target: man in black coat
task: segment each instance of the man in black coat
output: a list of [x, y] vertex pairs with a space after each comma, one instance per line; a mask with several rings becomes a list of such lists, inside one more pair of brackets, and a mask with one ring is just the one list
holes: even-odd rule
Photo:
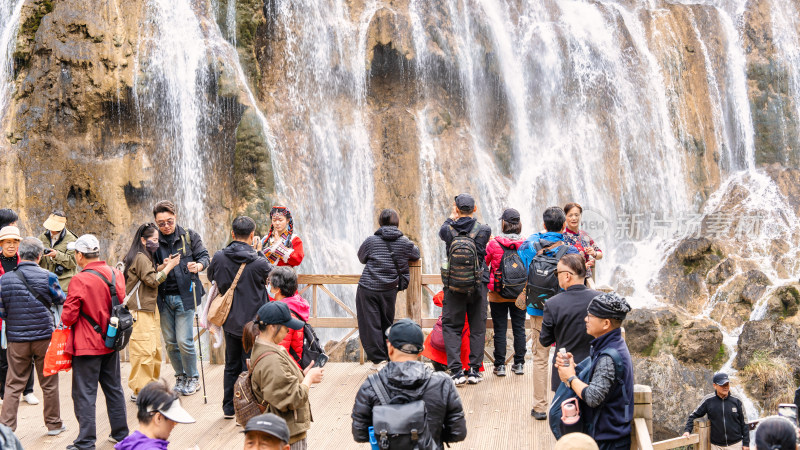
[[[466, 383], [476, 384], [483, 380], [479, 370], [483, 362], [487, 313], [488, 308], [487, 295], [488, 272], [484, 271], [486, 280], [478, 280], [475, 290], [471, 293], [456, 292], [445, 287], [442, 314], [442, 329], [448, 364], [448, 369], [455, 384], [460, 386]], [[478, 223], [473, 216], [477, 209], [474, 198], [470, 194], [462, 193], [455, 198], [451, 215], [440, 228], [439, 236], [444, 242], [448, 254], [453, 240], [459, 235], [474, 235], [474, 244], [477, 252], [478, 262], [484, 270], [486, 247], [491, 235], [491, 228], [487, 225]], [[460, 356], [465, 317], [469, 321], [470, 343], [469, 368], [463, 368]]]
[[224, 295], [232, 285], [240, 269], [244, 266], [234, 291], [230, 312], [223, 326], [225, 338], [225, 364], [223, 384], [223, 413], [225, 418], [234, 418], [233, 395], [234, 383], [241, 372], [247, 370], [246, 360], [249, 356], [243, 349], [242, 338], [244, 325], [255, 318], [260, 307], [269, 301], [266, 285], [272, 266], [263, 254], [254, 250], [251, 244], [254, 238], [256, 224], [249, 216], [239, 216], [232, 223], [232, 242], [224, 249], [216, 252], [207, 273], [209, 281], [215, 282], [220, 296]]
[[[550, 298], [544, 305], [542, 328], [539, 339], [541, 345], [548, 347], [555, 343], [559, 348], [564, 348], [573, 355], [575, 362], [579, 363], [589, 356], [590, 343], [594, 338], [587, 333], [584, 320], [588, 306], [592, 299], [602, 293], [587, 288], [584, 283], [587, 274], [584, 257], [579, 254], [567, 254], [557, 264], [557, 275], [560, 286], [564, 291]], [[555, 392], [560, 383], [558, 372], [553, 370], [551, 380], [551, 389]], [[557, 352], [553, 355], [553, 365], [556, 361]]]
[[683, 436], [687, 438], [693, 430], [694, 421], [706, 415], [710, 423], [710, 443], [716, 447], [748, 449], [750, 440], [749, 428], [746, 423], [746, 415], [742, 399], [730, 393], [730, 381], [727, 374], [721, 372], [714, 375], [713, 380], [713, 385], [715, 392], [704, 397], [700, 404], [689, 416], [686, 423]]
[[[443, 449], [443, 443], [461, 442], [466, 438], [467, 428], [462, 403], [452, 380], [442, 372], [434, 372], [419, 360], [419, 353], [423, 350], [424, 336], [419, 325], [409, 319], [402, 319], [389, 328], [388, 345], [390, 362], [376, 374], [388, 395], [391, 405], [406, 403], [422, 399], [425, 403], [426, 421], [428, 434], [423, 432], [421, 439], [428, 438], [433, 440], [437, 449]], [[369, 378], [362, 385], [357, 394], [352, 414], [352, 434], [356, 442], [369, 442], [369, 427], [373, 426], [373, 408], [382, 404]]]
[[168, 355], [176, 376], [176, 381], [174, 390], [184, 395], [195, 394], [199, 388], [199, 371], [197, 367], [197, 358], [193, 336], [193, 321], [196, 310], [200, 304], [204, 291], [198, 274], [209, 266], [209, 254], [203, 244], [201, 236], [193, 230], [178, 225], [175, 205], [169, 201], [160, 201], [153, 208], [154, 220], [159, 231], [159, 246], [152, 257], [159, 268], [163, 268], [166, 259], [175, 254], [181, 255], [179, 265], [169, 272], [165, 281], [159, 285], [157, 303], [159, 310], [161, 329]]

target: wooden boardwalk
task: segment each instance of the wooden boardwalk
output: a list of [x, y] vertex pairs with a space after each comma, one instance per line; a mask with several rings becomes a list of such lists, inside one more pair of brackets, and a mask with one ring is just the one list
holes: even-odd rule
[[[468, 439], [464, 442], [452, 445], [452, 449], [551, 449], [554, 441], [545, 421], [536, 421], [530, 415], [532, 400], [532, 385], [531, 366], [528, 362], [524, 376], [510, 374], [504, 378], [493, 377], [488, 364], [482, 384], [459, 387], [468, 423]], [[330, 363], [326, 368], [325, 381], [311, 390], [311, 402], [314, 421], [308, 439], [309, 449], [368, 449], [368, 444], [357, 444], [352, 440], [350, 415], [356, 392], [370, 371], [369, 366], [355, 363]], [[221, 411], [223, 366], [206, 364], [205, 369], [208, 404], [203, 404], [202, 392], [189, 397], [182, 397], [182, 404], [198, 421], [194, 424], [176, 426], [170, 438], [170, 449], [184, 450], [197, 444], [200, 449], [241, 449], [243, 444], [243, 434], [234, 421], [223, 419]], [[61, 414], [68, 431], [57, 437], [47, 437], [42, 417], [42, 406], [20, 403], [17, 434], [26, 449], [63, 449], [75, 439], [78, 429], [71, 398], [71, 373], [61, 373], [60, 378]], [[112, 449], [114, 445], [106, 440], [110, 430], [105, 409], [105, 399], [99, 391], [97, 418], [97, 449]], [[135, 405], [128, 400], [125, 405], [131, 432], [137, 426]], [[122, 363], [123, 385], [127, 398], [131, 393], [127, 386], [128, 363]], [[162, 366], [162, 375], [169, 381], [174, 380], [171, 366], [165, 362]], [[41, 392], [36, 384], [35, 393], [41, 401]]]

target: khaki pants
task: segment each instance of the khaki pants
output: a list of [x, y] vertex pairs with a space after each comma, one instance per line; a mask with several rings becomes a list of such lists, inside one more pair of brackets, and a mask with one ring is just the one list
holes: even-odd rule
[[45, 423], [49, 430], [61, 429], [62, 425], [60, 413], [58, 373], [44, 378], [43, 373], [44, 359], [51, 339], [44, 339], [30, 342], [9, 342], [7, 350], [8, 366], [6, 381], [5, 397], [0, 415], [0, 422], [15, 431], [17, 424], [17, 416], [20, 397], [28, 381], [31, 371], [31, 360], [33, 358], [38, 380], [43, 393], [43, 411]]
[[543, 318], [542, 316], [531, 316], [532, 340], [533, 369], [534, 395], [533, 411], [547, 413], [548, 411], [548, 404], [547, 397], [548, 393], [549, 355], [549, 347], [542, 346], [539, 341], [539, 336], [541, 331]]
[[128, 386], [133, 390], [134, 394], [138, 395], [139, 391], [150, 382], [159, 380], [162, 360], [161, 352], [160, 327], [158, 312], [138, 311], [131, 311], [135, 321], [129, 344], [129, 355], [131, 367]]
[[742, 442], [741, 441], [737, 443], [732, 445], [726, 446], [719, 446], [712, 444], [711, 445], [711, 450], [742, 450], [743, 446]]

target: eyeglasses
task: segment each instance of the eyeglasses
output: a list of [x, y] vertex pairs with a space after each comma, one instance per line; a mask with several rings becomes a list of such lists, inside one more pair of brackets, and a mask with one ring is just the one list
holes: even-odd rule
[[166, 226], [171, 226], [175, 224], [175, 220], [173, 219], [167, 219], [169, 220], [161, 221], [157, 221], [156, 224], [159, 228], [162, 228]]
[[574, 273], [570, 271], [557, 271], [557, 276], [561, 274], [562, 273], [568, 273], [574, 276], [575, 276], [575, 273]]

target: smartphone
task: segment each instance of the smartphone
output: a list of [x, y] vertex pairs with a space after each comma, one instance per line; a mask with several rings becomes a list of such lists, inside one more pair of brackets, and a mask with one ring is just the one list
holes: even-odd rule
[[320, 368], [324, 367], [327, 362], [328, 362], [329, 358], [326, 354], [322, 353], [316, 359], [314, 367]]
[[170, 258], [175, 258], [180, 256], [180, 253], [177, 253], [170, 255]]
[[790, 419], [793, 423], [798, 424], [798, 415], [797, 406], [794, 404], [788, 403], [778, 404], [778, 415]]

